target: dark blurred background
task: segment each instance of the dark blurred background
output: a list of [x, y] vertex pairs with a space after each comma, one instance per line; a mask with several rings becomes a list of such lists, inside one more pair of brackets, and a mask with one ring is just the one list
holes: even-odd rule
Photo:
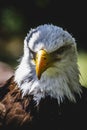
[[3, 61], [8, 63], [14, 66], [17, 62], [15, 61], [22, 55], [23, 51], [23, 42], [26, 35], [30, 29], [31, 28], [35, 27], [41, 24], [50, 23], [63, 27], [66, 30], [71, 33], [74, 38], [75, 36], [76, 41], [78, 44], [78, 50], [82, 50], [87, 51], [86, 40], [87, 36], [87, 6], [86, 1], [77, 1], [79, 2], [72, 0], [74, 1], [60, 0], [13, 0], [15, 1], [9, 0], [0, 0], [0, 61]]

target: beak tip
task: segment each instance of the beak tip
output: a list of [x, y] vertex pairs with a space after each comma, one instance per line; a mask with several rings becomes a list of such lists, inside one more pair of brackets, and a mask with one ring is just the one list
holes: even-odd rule
[[36, 75], [38, 80], [40, 80], [41, 76], [41, 74], [40, 73], [36, 71]]
[[40, 80], [41, 76], [40, 74], [38, 77], [38, 80]]

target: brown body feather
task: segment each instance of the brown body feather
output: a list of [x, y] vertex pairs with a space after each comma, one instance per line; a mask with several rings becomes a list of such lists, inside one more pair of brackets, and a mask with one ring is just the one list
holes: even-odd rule
[[17, 85], [13, 80], [14, 77], [11, 77], [11, 79], [9, 79], [5, 85], [1, 88], [0, 89], [1, 89], [0, 96], [1, 96], [0, 99], [1, 97], [0, 110], [0, 122], [1, 120], [0, 125], [3, 126], [13, 126], [11, 127], [15, 126], [16, 127], [21, 126], [25, 124], [26, 124], [31, 121], [32, 117], [30, 114], [30, 113], [27, 112], [27, 108], [29, 105], [32, 99], [32, 96], [28, 97], [27, 96], [23, 98], [22, 97], [21, 91], [18, 89]]
[[7, 128], [24, 128], [32, 130], [36, 129], [41, 130], [41, 129], [50, 130], [72, 130], [84, 130], [86, 126], [87, 112], [87, 91], [85, 88], [81, 88], [83, 89], [83, 94], [82, 92], [81, 99], [77, 94], [76, 97], [77, 102], [75, 103], [70, 102], [65, 96], [64, 102], [59, 105], [58, 106], [57, 100], [52, 98], [49, 96], [48, 96], [44, 99], [41, 100], [38, 106], [36, 104], [34, 100], [33, 99], [33, 95], [27, 96], [29, 95], [27, 95], [22, 98], [22, 94], [17, 85], [14, 81], [14, 77], [11, 77], [6, 83], [3, 87], [0, 88], [0, 128]]

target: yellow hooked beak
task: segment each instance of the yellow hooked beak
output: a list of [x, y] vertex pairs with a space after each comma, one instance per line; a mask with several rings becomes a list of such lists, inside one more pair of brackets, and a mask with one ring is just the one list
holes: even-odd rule
[[51, 54], [49, 54], [44, 50], [39, 50], [41, 51], [37, 52], [35, 60], [36, 66], [36, 74], [38, 78], [39, 79], [40, 79], [43, 72], [49, 67], [50, 67], [51, 63], [52, 65], [51, 61], [52, 63], [52, 59], [50, 55]]

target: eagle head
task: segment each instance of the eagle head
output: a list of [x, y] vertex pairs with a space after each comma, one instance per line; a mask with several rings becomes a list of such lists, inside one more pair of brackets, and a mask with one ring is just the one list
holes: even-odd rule
[[39, 26], [34, 29], [31, 29], [27, 35], [24, 40], [24, 53], [19, 65], [15, 73], [15, 80], [18, 85], [18, 86], [22, 91], [22, 96], [28, 95], [32, 95], [34, 96], [34, 100], [38, 103], [39, 102], [41, 98], [45, 98], [48, 95], [58, 100], [58, 103], [62, 102], [65, 96], [70, 100], [75, 102], [75, 98], [74, 94], [77, 93], [80, 95], [81, 91], [79, 80], [79, 71], [77, 63], [77, 49], [75, 40], [68, 32], [64, 30], [60, 27], [50, 24], [45, 24]]

